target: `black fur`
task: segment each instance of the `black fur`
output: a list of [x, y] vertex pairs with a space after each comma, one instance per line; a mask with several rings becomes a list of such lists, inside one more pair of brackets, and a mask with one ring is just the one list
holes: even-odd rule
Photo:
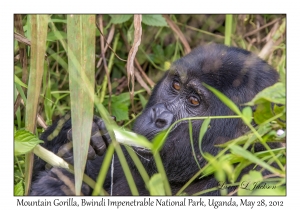
[[[278, 79], [278, 74], [272, 67], [252, 53], [241, 49], [222, 45], [210, 44], [196, 49], [184, 57], [174, 62], [170, 69], [155, 87], [144, 112], [135, 120], [133, 131], [145, 136], [151, 141], [157, 133], [167, 128], [176, 121], [182, 118], [200, 116], [216, 116], [233, 115], [232, 111], [221, 102], [217, 97], [204, 87], [203, 83], [210, 85], [223, 93], [238, 105], [248, 102], [261, 90], [276, 83]], [[172, 190], [173, 195], [199, 170], [193, 155], [190, 143], [188, 121], [177, 124], [168, 137], [160, 153]], [[218, 148], [214, 146], [242, 135], [247, 129], [240, 119], [220, 119], [211, 121], [210, 126], [202, 141], [202, 150], [215, 156], [218, 152]], [[54, 173], [45, 169], [45, 163], [41, 161], [36, 161], [34, 181], [32, 187], [32, 195], [58, 195], [69, 194], [60, 188], [64, 185]], [[116, 155], [115, 154], [113, 195], [131, 195], [125, 176]], [[51, 126], [42, 136], [45, 141], [45, 147], [56, 153], [59, 147], [66, 142], [66, 131], [71, 128], [70, 120], [64, 124], [61, 132], [55, 139], [50, 142], [46, 139], [52, 132], [56, 125]], [[197, 179], [184, 191], [189, 194], [219, 185], [212, 175], [202, 179]], [[153, 157], [146, 151], [134, 147], [150, 176], [157, 172]], [[202, 120], [192, 121], [194, 147], [201, 166], [207, 163], [200, 155], [198, 144], [199, 131], [202, 124]], [[94, 160], [87, 160], [86, 173], [94, 179], [96, 178], [103, 160], [100, 155]], [[149, 194], [141, 177], [127, 156], [129, 163], [140, 194], [145, 195]], [[110, 193], [110, 172], [109, 171], [104, 187]], [[92, 191], [84, 185], [82, 191], [85, 194], [89, 195]], [[199, 102], [199, 106], [191, 103], [191, 97]], [[173, 85], [174, 81], [181, 87], [177, 91]], [[208, 195], [218, 195], [220, 191], [214, 191]], [[68, 172], [64, 171], [65, 176], [72, 177]]]

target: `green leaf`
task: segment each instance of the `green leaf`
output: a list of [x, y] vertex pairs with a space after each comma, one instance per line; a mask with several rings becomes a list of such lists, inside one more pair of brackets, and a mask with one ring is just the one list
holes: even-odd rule
[[[232, 140], [226, 142], [222, 144], [216, 146], [224, 148], [234, 143], [234, 144], [239, 145], [245, 145], [244, 148], [248, 148], [256, 139], [257, 141], [257, 137], [253, 132], [249, 132], [244, 135]], [[265, 125], [260, 125], [257, 130], [258, 134], [261, 136], [265, 135], [267, 133], [272, 130], [272, 126], [271, 128], [270, 124], [263, 124]]]
[[[283, 112], [285, 112], [286, 107], [284, 106], [277, 106], [275, 103], [274, 107], [274, 111], [275, 115], [279, 114]], [[286, 120], [286, 116], [284, 113], [284, 115], [280, 117], [280, 120], [285, 122]]]
[[16, 88], [21, 96], [21, 98], [23, 99], [25, 106], [27, 102], [27, 99], [24, 92], [22, 88], [19, 84], [15, 84]]
[[15, 83], [23, 87], [27, 88], [28, 86], [21, 81], [15, 74], [14, 76], [14, 83]]
[[95, 67], [95, 15], [67, 15], [68, 60], [69, 80], [71, 105], [73, 146], [73, 150], [76, 155], [74, 157], [75, 179], [75, 187], [76, 195], [80, 195], [82, 182], [90, 140], [92, 124], [94, 99]]
[[210, 122], [211, 120], [210, 118], [206, 118], [203, 122], [201, 126], [199, 137], [199, 149], [201, 153], [201, 154], [204, 158], [205, 156], [202, 150], [202, 141], [203, 137], [207, 130]]
[[[115, 95], [111, 97], [111, 108], [112, 114], [115, 118], [116, 116], [116, 121], [127, 120], [129, 119], [129, 112], [130, 100], [130, 96], [128, 92], [124, 93], [123, 93], [117, 96], [115, 96]], [[103, 101], [103, 105], [108, 106], [108, 99], [106, 99]]]
[[67, 33], [63, 31], [57, 31], [53, 32], [55, 31], [50, 31], [47, 35], [47, 41], [55, 41], [61, 39], [67, 39]]
[[163, 15], [142, 15], [142, 22], [147, 25], [154, 26], [162, 27], [164, 26], [168, 27], [168, 25], [166, 21], [162, 16]]
[[286, 188], [282, 186], [279, 186], [285, 183], [285, 178], [282, 178], [278, 181], [273, 181], [267, 180], [269, 179], [264, 180], [262, 175], [260, 172], [252, 170], [247, 174], [242, 177], [241, 181], [239, 186], [238, 193], [239, 196], [258, 195], [262, 196], [267, 195], [269, 196], [286, 195]]
[[54, 23], [67, 23], [67, 20], [65, 19], [52, 19], [50, 20]]
[[60, 157], [56, 155], [52, 152], [39, 145], [36, 145], [33, 150], [34, 154], [36, 155], [43, 160], [51, 165], [55, 167], [66, 168], [64, 169], [69, 169], [69, 164], [66, 162]]
[[[37, 113], [39, 103], [41, 86], [43, 76], [45, 59], [46, 45], [46, 41], [49, 17], [48, 15], [29, 15], [27, 19], [30, 19], [30, 31], [31, 35], [27, 37], [31, 40], [30, 55], [30, 71], [28, 83], [27, 99], [25, 119], [25, 128], [29, 131], [33, 133], [35, 132]], [[31, 178], [33, 163], [33, 154], [28, 152], [25, 156], [25, 191], [24, 195], [28, 195]]]
[[246, 122], [250, 124], [252, 120], [252, 111], [251, 107], [245, 107], [242, 111], [242, 112], [244, 119], [245, 121], [246, 119]]
[[162, 146], [163, 146], [166, 139], [166, 135], [168, 134], [167, 130], [165, 130], [157, 134], [154, 138], [152, 142], [153, 142], [153, 152], [155, 153], [161, 150]]
[[139, 98], [143, 108], [145, 108], [147, 103], [147, 101], [143, 95], [142, 94], [138, 94]]
[[19, 130], [15, 133], [14, 138], [14, 151], [16, 156], [23, 154], [25, 154], [32, 150], [37, 144], [42, 143], [44, 142], [38, 139], [35, 135], [26, 130]]
[[275, 84], [274, 85], [267, 88], [266, 88], [260, 92], [249, 102], [245, 105], [249, 105], [252, 106], [258, 104], [264, 103], [267, 101], [277, 104], [286, 104], [286, 89], [284, 84], [280, 82], [279, 82]]
[[163, 182], [161, 174], [157, 173], [159, 174], [154, 174], [151, 178], [149, 182], [149, 187], [150, 195], [153, 196], [161, 196], [166, 195]]
[[24, 191], [23, 182], [21, 181], [15, 185], [14, 188], [14, 196], [23, 196], [24, 195]]
[[113, 130], [117, 141], [120, 143], [126, 144], [126, 145], [142, 147], [149, 149], [152, 149], [152, 143], [148, 141], [149, 140], [145, 137], [136, 133], [124, 130], [119, 127], [115, 126], [113, 126]]
[[133, 15], [110, 15], [111, 17], [111, 23], [116, 24], [120, 24], [125, 22], [129, 20]]
[[152, 48], [153, 50], [153, 60], [155, 63], [159, 63], [159, 64], [164, 62], [165, 60], [164, 50], [163, 49], [161, 45], [156, 45]]
[[271, 107], [271, 103], [267, 101], [264, 102], [266, 103], [262, 103], [258, 104], [254, 113], [254, 119], [256, 123], [257, 124], [261, 124], [272, 117], [273, 117], [273, 115]]
[[238, 195], [251, 195], [253, 191], [252, 190], [254, 186], [254, 184], [262, 181], [263, 179], [263, 178], [260, 172], [252, 170], [250, 172], [242, 177], [238, 191]]
[[225, 95], [216, 89], [204, 83], [202, 83], [205, 87], [211, 91], [226, 105], [235, 113], [240, 116], [242, 116], [242, 114], [239, 109], [237, 105], [236, 105]]
[[116, 104], [112, 104], [112, 115], [115, 116], [117, 121], [127, 120], [129, 119], [128, 114], [128, 105], [120, 103], [114, 103]]
[[253, 154], [247, 150], [239, 146], [235, 145], [231, 145], [230, 148], [232, 152], [233, 153], [242, 157], [246, 159], [251, 161], [253, 163], [257, 164], [266, 169], [270, 171], [270, 172], [277, 173], [279, 172], [279, 170], [271, 166], [262, 160], [258, 158]]
[[200, 165], [198, 161], [196, 153], [194, 147], [193, 135], [192, 126], [192, 122], [191, 120], [187, 121], [189, 122], [189, 130], [190, 144], [192, 148], [192, 152], [196, 163], [197, 164], [199, 169], [201, 169]]
[[129, 113], [130, 97], [128, 91], [127, 93], [123, 93], [117, 96], [112, 97], [111, 100], [111, 107], [112, 115], [115, 116], [117, 121], [126, 120], [130, 119], [129, 118]]

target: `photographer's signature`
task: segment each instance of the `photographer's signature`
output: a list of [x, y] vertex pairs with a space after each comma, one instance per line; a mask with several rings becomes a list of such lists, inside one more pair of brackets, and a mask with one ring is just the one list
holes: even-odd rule
[[[276, 185], [267, 183], [268, 182], [260, 182], [246, 181], [242, 181], [239, 186], [239, 188], [252, 191], [252, 190], [263, 189], [276, 189]], [[228, 186], [225, 182], [219, 182], [218, 187], [220, 189], [225, 189], [230, 187], [232, 186]]]

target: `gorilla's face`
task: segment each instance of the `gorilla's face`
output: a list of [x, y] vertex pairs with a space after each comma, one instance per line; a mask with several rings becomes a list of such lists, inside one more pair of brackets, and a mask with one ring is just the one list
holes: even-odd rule
[[[260, 91], [266, 87], [274, 84], [277, 80], [277, 74], [268, 64], [249, 52], [236, 48], [231, 48], [221, 45], [208, 45], [203, 47], [197, 48], [189, 54], [173, 63], [170, 69], [156, 86], [143, 113], [137, 119], [134, 125], [134, 131], [147, 137], [150, 141], [160, 132], [166, 129], [175, 122], [183, 118], [202, 116], [224, 116], [234, 114], [226, 106], [207, 89], [202, 85], [205, 83], [217, 89], [226, 95], [238, 105], [245, 103], [250, 100]], [[196, 157], [202, 166], [206, 161], [200, 156], [198, 142], [200, 128], [203, 120], [192, 120], [192, 135], [190, 135], [188, 120], [177, 123], [168, 136], [164, 146], [160, 153], [169, 179], [171, 181], [180, 181], [185, 182], [195, 174], [198, 169], [191, 147], [190, 141], [191, 137], [196, 153]], [[219, 144], [238, 136], [243, 133], [244, 127], [241, 121], [236, 119], [211, 120], [210, 126], [202, 141], [202, 149], [214, 155], [217, 153], [217, 149], [214, 145]], [[147, 166], [148, 172], [151, 173], [157, 172], [149, 151], [135, 148], [136, 152], [144, 158], [140, 158]]]

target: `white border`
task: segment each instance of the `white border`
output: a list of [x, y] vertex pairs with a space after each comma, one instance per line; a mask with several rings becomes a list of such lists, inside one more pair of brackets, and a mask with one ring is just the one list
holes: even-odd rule
[[[0, 88], [1, 103], [0, 114], [1, 118], [0, 122], [1, 134], [1, 167], [0, 190], [1, 195], [0, 204], [2, 209], [15, 208], [18, 197], [13, 197], [13, 160], [12, 156], [13, 146], [13, 61], [13, 14], [18, 13], [85, 13], [104, 13], [108, 14], [117, 13], [163, 13], [167, 14], [182, 13], [208, 14], [213, 13], [252, 13], [263, 14], [272, 13], [287, 14], [287, 106], [287, 117], [288, 121], [287, 136], [287, 155], [288, 161], [287, 197], [266, 197], [265, 200], [284, 200], [284, 205], [283, 209], [290, 207], [299, 207], [298, 203], [299, 199], [299, 185], [300, 181], [297, 177], [300, 175], [299, 166], [299, 151], [297, 130], [299, 130], [299, 86], [300, 82], [299, 53], [299, 17], [298, 4], [294, 1], [281, 1], [277, 0], [269, 1], [253, 0], [249, 1], [231, 0], [195, 1], [161, 1], [156, 0], [148, 1], [139, 1], [135, 0], [123, 1], [120, 0], [116, 1], [59, 1], [55, 0], [49, 1], [36, 1], [29, 0], [25, 1], [1, 1], [0, 25], [1, 29], [0, 36], [1, 44], [1, 65]], [[136, 197], [119, 197], [111, 199], [126, 200], [131, 200]], [[258, 201], [262, 197], [249, 197], [249, 199]], [[120, 209], [134, 209], [131, 207], [120, 207]], [[179, 209], [176, 207], [163, 207], [167, 209]], [[29, 198], [30, 199], [45, 199], [42, 197]], [[50, 196], [49, 201], [56, 199]], [[220, 209], [229, 208], [225, 207], [218, 207]], [[251, 209], [248, 207], [246, 208], [238, 207], [244, 209]], [[221, 198], [220, 196], [219, 200], [229, 198]], [[176, 200], [181, 198], [171, 198]], [[62, 207], [69, 209], [71, 207]]]

